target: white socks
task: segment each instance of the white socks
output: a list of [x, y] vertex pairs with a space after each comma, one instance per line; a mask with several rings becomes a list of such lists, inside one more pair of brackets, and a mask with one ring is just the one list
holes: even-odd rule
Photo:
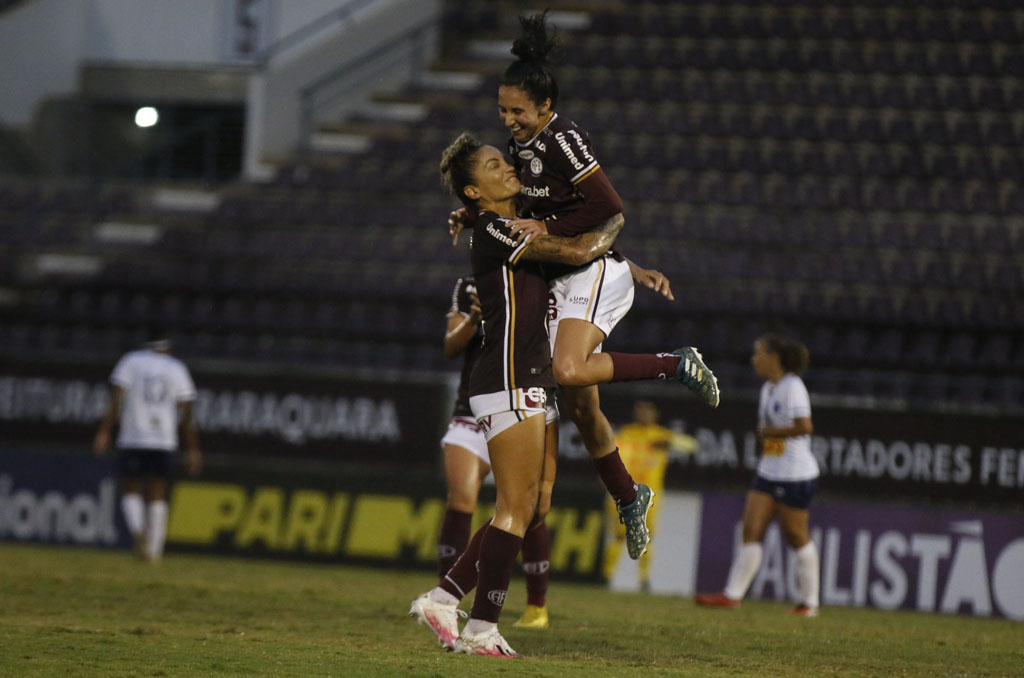
[[[741, 600], [745, 595], [760, 565], [762, 558], [762, 547], [760, 543], [743, 543], [732, 564], [724, 592], [727, 597], [734, 600]], [[798, 580], [802, 604], [815, 608], [819, 607], [820, 573], [818, 552], [813, 541], [809, 541], [802, 547], [795, 550]]]
[[471, 618], [470, 618], [463, 630], [463, 633], [471, 635], [479, 635], [488, 632], [492, 629], [497, 627], [497, 623]]
[[762, 557], [762, 545], [756, 541], [742, 544], [732, 564], [724, 592], [727, 597], [734, 600], [741, 600], [746, 593], [760, 565]]
[[796, 550], [798, 580], [802, 604], [812, 608], [819, 608], [819, 589], [820, 573], [818, 552], [812, 539], [802, 547]]
[[168, 505], [166, 501], [156, 501], [148, 504], [147, 528], [146, 533], [146, 554], [149, 560], [158, 560], [162, 555], [165, 541], [168, 513]]
[[138, 494], [125, 494], [121, 500], [121, 506], [125, 521], [130, 532], [133, 537], [137, 538], [141, 537], [145, 527], [144, 520], [144, 506], [142, 497]]
[[428, 598], [433, 602], [448, 605], [456, 605], [461, 601], [450, 593], [439, 587], [436, 587], [430, 591]]

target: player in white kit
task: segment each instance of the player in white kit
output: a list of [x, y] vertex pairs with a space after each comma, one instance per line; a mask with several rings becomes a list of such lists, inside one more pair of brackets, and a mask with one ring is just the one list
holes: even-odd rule
[[198, 473], [202, 464], [197, 430], [192, 417], [192, 404], [196, 397], [196, 390], [189, 371], [181, 361], [169, 354], [170, 344], [166, 339], [147, 343], [144, 348], [126, 353], [112, 371], [110, 404], [101, 422], [93, 443], [94, 452], [100, 456], [107, 454], [111, 446], [111, 434], [116, 422], [119, 428], [116, 444], [123, 493], [121, 504], [126, 523], [135, 541], [136, 552], [146, 561], [158, 561], [163, 554], [168, 513], [168, 490], [173, 474], [180, 429], [185, 440], [185, 465], [189, 473]]
[[809, 395], [800, 375], [807, 367], [809, 354], [804, 344], [773, 334], [766, 334], [755, 342], [751, 361], [758, 376], [766, 379], [760, 392], [758, 422], [758, 433], [762, 446], [756, 477], [747, 495], [743, 519], [743, 542], [734, 560], [724, 592], [698, 595], [696, 601], [699, 605], [720, 608], [738, 608], [761, 563], [763, 538], [772, 519], [777, 516], [785, 539], [795, 552], [801, 599], [792, 612], [798, 616], [817, 617], [819, 605], [819, 560], [816, 547], [809, 534], [809, 506], [816, 490], [819, 467], [810, 447], [810, 436], [813, 431]]

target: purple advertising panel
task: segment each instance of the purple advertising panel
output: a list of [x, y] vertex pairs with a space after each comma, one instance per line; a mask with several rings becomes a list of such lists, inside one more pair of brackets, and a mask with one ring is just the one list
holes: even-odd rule
[[119, 508], [116, 468], [113, 461], [96, 459], [91, 456], [40, 452], [29, 453], [0, 450], [0, 540], [7, 540], [109, 547], [127, 547], [131, 542]]
[[[810, 507], [812, 535], [818, 549], [821, 569], [821, 604], [990, 616], [1024, 620], [1024, 515], [818, 501]], [[697, 591], [722, 591], [735, 552], [741, 540], [744, 497], [740, 495], [707, 493], [703, 497], [703, 516], [700, 532]], [[798, 596], [794, 555], [774, 523], [764, 538], [762, 563], [746, 595], [759, 599], [795, 601]]]

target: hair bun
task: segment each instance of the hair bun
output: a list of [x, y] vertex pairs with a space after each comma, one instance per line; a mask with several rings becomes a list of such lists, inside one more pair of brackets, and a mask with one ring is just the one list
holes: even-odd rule
[[511, 53], [522, 61], [529, 62], [545, 63], [548, 55], [552, 51], [556, 44], [554, 32], [548, 35], [546, 19], [548, 11], [546, 9], [543, 13], [520, 17], [521, 36], [513, 42]]

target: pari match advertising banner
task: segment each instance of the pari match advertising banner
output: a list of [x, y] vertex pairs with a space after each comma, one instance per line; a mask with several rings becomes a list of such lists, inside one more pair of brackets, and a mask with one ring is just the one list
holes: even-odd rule
[[[814, 431], [810, 443], [821, 471], [820, 488], [849, 495], [919, 498], [942, 502], [966, 502], [998, 507], [1020, 507], [1024, 489], [1024, 430], [1020, 417], [852, 408], [817, 403], [811, 391]], [[752, 480], [758, 460], [758, 440], [756, 434], [757, 402], [752, 399], [724, 399], [718, 409], [711, 410], [674, 384], [639, 387], [617, 385], [601, 389], [601, 408], [613, 424], [630, 421], [635, 400], [652, 400], [661, 411], [661, 424], [696, 437], [698, 449], [695, 454], [672, 454], [666, 473], [667, 485], [690, 490], [746, 488]], [[593, 473], [576, 427], [563, 418], [560, 449], [564, 463], [559, 472]]]
[[[833, 502], [823, 498], [810, 508], [812, 537], [819, 552], [821, 571], [821, 605], [867, 607], [982, 616], [1000, 616], [1024, 621], [1024, 515]], [[722, 591], [732, 559], [742, 540], [743, 496], [707, 493], [702, 496], [703, 519], [700, 527], [696, 587], [699, 592]], [[747, 595], [751, 598], [794, 602], [798, 598], [795, 557], [774, 522], [763, 541], [763, 561]]]
[[[206, 365], [188, 365], [199, 393], [193, 409], [204, 451], [275, 457], [295, 457], [431, 465], [436, 463], [438, 444], [447, 424], [454, 398], [449, 384], [442, 380], [402, 382], [328, 374], [284, 372], [235, 372]], [[0, 363], [0, 421], [6, 441], [51, 441], [89, 445], [109, 400], [108, 377], [114, 365], [21, 365]]]
[[[436, 567], [439, 532], [445, 508], [444, 482], [440, 474], [365, 476], [338, 472], [248, 471], [223, 466], [204, 470], [200, 477], [179, 477], [172, 487], [167, 537], [167, 552], [186, 552], [430, 569]], [[0, 540], [126, 548], [132, 543], [121, 515], [117, 471], [114, 460], [73, 453], [28, 451], [0, 451]], [[601, 492], [596, 488], [561, 492], [546, 521], [552, 533], [551, 569], [563, 579], [595, 580], [600, 577], [604, 516]], [[494, 487], [485, 485], [474, 521], [474, 530], [493, 514]]]

